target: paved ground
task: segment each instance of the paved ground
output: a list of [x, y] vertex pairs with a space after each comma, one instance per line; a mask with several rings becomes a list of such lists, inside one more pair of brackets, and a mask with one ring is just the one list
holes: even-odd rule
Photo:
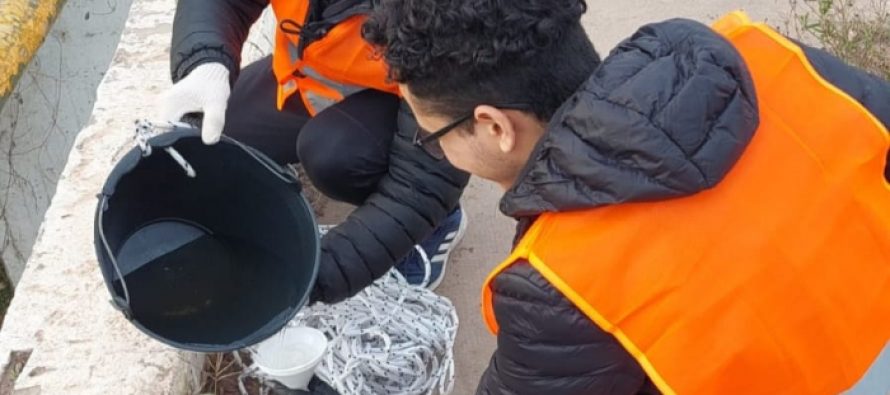
[[[449, 267], [447, 275], [439, 291], [453, 300], [458, 309], [461, 325], [456, 348], [458, 382], [454, 395], [472, 394], [495, 346], [495, 338], [488, 333], [482, 322], [479, 310], [480, 287], [489, 270], [507, 255], [513, 233], [514, 222], [500, 214], [496, 205], [501, 193], [495, 185], [474, 178], [465, 193], [464, 204], [471, 222], [465, 238]], [[685, 0], [626, 0], [621, 2], [588, 1], [589, 10], [584, 19], [585, 27], [603, 56], [618, 42], [631, 34], [642, 24], [677, 17], [686, 17], [708, 22], [728, 11], [743, 8], [755, 18], [768, 20], [776, 24], [782, 23], [788, 5], [785, 0], [736, 1], [728, 0], [691, 1]]]

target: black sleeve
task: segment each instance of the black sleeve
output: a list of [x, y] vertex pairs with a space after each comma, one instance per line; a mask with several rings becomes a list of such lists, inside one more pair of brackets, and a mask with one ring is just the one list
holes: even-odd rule
[[179, 81], [197, 66], [203, 63], [218, 62], [226, 66], [230, 72], [230, 82], [234, 82], [240, 69], [240, 58], [241, 50], [250, 29], [262, 13], [265, 7], [269, 4], [269, 0], [179, 0], [177, 6], [174, 21], [170, 57], [171, 74], [173, 82]]
[[612, 335], [602, 330], [557, 291], [528, 262], [519, 262], [498, 275], [492, 283], [494, 312], [499, 326], [497, 348], [478, 386], [477, 395], [536, 394], [560, 395], [579, 394], [654, 394], [658, 392], [638, 363]]
[[398, 129], [390, 149], [389, 171], [381, 180], [375, 192], [342, 223], [328, 233], [322, 240], [322, 257], [313, 300], [328, 303], [338, 302], [357, 293], [387, 272], [418, 243], [432, 233], [434, 229], [457, 205], [462, 192], [468, 181], [469, 175], [456, 169], [444, 160], [436, 160], [413, 145], [412, 140], [416, 122], [403, 101], [399, 114]]

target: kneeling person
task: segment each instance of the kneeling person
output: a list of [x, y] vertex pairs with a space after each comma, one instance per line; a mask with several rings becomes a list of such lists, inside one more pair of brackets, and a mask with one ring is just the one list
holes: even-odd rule
[[365, 26], [365, 37], [378, 47], [421, 125], [415, 142], [433, 156], [446, 156], [456, 167], [498, 183], [505, 191], [499, 209], [520, 222], [513, 254], [492, 273], [485, 285], [483, 307], [487, 324], [498, 336], [498, 347], [477, 391], [481, 394], [728, 393], [761, 394], [789, 393], [830, 394], [854, 388], [863, 394], [889, 392], [890, 325], [890, 189], [885, 178], [890, 118], [890, 84], [856, 69], [823, 52], [797, 44], [738, 13], [725, 17], [712, 28], [686, 19], [646, 25], [601, 61], [579, 22], [586, 5], [580, 0], [473, 2], [450, 0], [383, 1]]

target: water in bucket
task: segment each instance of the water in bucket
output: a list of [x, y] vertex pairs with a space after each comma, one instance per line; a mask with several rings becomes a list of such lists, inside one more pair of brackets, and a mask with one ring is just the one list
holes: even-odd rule
[[[242, 239], [211, 234], [195, 225], [177, 221], [156, 222], [140, 230], [125, 242], [118, 260], [132, 296], [131, 305], [134, 315], [140, 316], [140, 321], [159, 335], [185, 342], [224, 342], [249, 335], [254, 329], [254, 323], [268, 321], [287, 308], [288, 301], [295, 298], [296, 287], [288, 287], [288, 269], [280, 262], [287, 261], [273, 252]], [[256, 291], [259, 287], [276, 291], [274, 295]], [[146, 250], [156, 252], [159, 256], [145, 257]], [[161, 284], [165, 289], [155, 289]], [[144, 248], [149, 242], [152, 248]]]

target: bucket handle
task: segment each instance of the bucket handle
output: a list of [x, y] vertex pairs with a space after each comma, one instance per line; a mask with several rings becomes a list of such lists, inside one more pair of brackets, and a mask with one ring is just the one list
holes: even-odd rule
[[289, 171], [284, 168], [265, 156], [257, 154], [254, 149], [230, 137], [222, 135], [222, 140], [232, 143], [240, 148], [277, 177], [283, 181], [290, 184], [294, 184], [297, 188], [301, 188], [301, 184], [295, 170], [292, 169]]
[[132, 320], [132, 311], [130, 307], [130, 297], [128, 287], [120, 268], [104, 233], [103, 213], [107, 209], [108, 201], [108, 196], [102, 194], [97, 216], [98, 228], [99, 236], [106, 253], [120, 281], [123, 292], [123, 299], [113, 291], [113, 285], [111, 286], [112, 296], [111, 303], [114, 308], [122, 312], [128, 320]]

